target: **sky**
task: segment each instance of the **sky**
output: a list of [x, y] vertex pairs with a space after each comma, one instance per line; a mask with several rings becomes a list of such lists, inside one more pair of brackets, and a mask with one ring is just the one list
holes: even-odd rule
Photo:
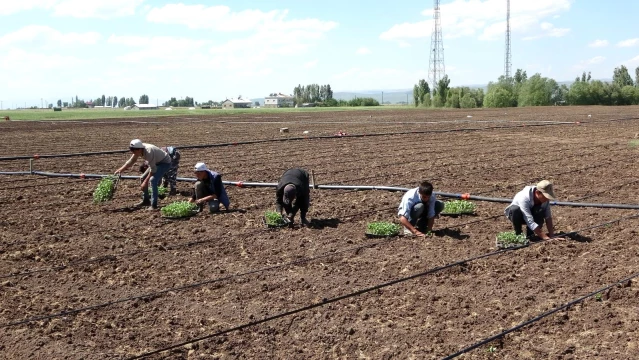
[[[148, 0], [22, 0], [4, 2], [0, 7], [0, 100], [5, 108], [17, 104], [38, 105], [42, 102], [68, 101], [75, 96], [88, 100], [102, 95], [138, 98], [143, 94], [161, 102], [171, 97], [194, 97], [196, 101], [221, 100], [241, 95], [245, 98], [261, 98], [273, 92], [291, 93], [297, 84], [330, 84], [334, 91], [351, 91], [409, 89], [421, 78], [427, 79], [433, 11], [433, 1], [325, 0], [321, 2], [300, 2], [271, 0], [222, 2], [199, 0], [170, 1]], [[511, 0], [512, 56], [513, 69], [522, 68], [530, 75], [538, 72], [559, 81], [570, 81], [585, 71], [591, 71], [594, 78], [610, 79], [615, 66], [627, 65], [634, 79], [634, 70], [639, 64], [639, 28], [636, 24], [639, 0], [615, 0], [614, 5], [588, 0]], [[506, 0], [440, 0], [445, 64], [452, 86], [483, 85], [498, 78], [504, 71]]]

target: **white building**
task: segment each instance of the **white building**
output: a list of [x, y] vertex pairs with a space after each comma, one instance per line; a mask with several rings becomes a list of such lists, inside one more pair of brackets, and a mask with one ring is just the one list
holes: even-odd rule
[[294, 107], [294, 97], [291, 95], [287, 95], [280, 93], [275, 94], [271, 94], [265, 98], [265, 102], [264, 107], [269, 108]]
[[247, 99], [237, 98], [238, 99], [233, 98], [225, 100], [222, 104], [222, 108], [224, 109], [241, 108], [250, 108], [252, 103], [252, 101]]

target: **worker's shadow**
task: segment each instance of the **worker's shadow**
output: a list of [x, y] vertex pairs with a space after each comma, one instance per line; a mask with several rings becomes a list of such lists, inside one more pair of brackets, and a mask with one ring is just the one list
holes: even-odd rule
[[313, 219], [310, 221], [309, 228], [321, 230], [327, 227], [333, 228], [337, 228], [340, 221], [339, 219], [331, 218], [327, 219]]
[[447, 236], [457, 240], [463, 240], [467, 239], [471, 236], [467, 234], [462, 234], [460, 230], [447, 228], [443, 228], [445, 229], [441, 229], [433, 231], [434, 235], [440, 237], [442, 237]]
[[578, 242], [587, 243], [592, 241], [593, 239], [589, 237], [581, 235], [577, 233], [564, 233], [562, 232], [556, 235], [562, 237]]
[[107, 209], [103, 210], [106, 212], [115, 213], [130, 213], [143, 209], [142, 207], [130, 206], [126, 207], [124, 207], [112, 209]]

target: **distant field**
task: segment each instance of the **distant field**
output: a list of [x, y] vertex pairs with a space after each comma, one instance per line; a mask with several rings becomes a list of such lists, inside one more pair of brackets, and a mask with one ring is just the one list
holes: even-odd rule
[[25, 120], [29, 121], [46, 120], [74, 120], [118, 118], [154, 117], [194, 115], [194, 116], [211, 115], [231, 115], [253, 113], [257, 114], [270, 113], [301, 112], [344, 111], [352, 111], [407, 108], [406, 106], [390, 106], [389, 105], [376, 107], [342, 107], [290, 108], [278, 108], [280, 109], [266, 108], [236, 109], [231, 110], [211, 109], [200, 109], [190, 110], [187, 108], [174, 108], [170, 111], [164, 110], [132, 110], [126, 111], [120, 108], [112, 109], [63, 109], [63, 111], [55, 112], [51, 109], [19, 110], [0, 110], [0, 118], [7, 116], [12, 120]]

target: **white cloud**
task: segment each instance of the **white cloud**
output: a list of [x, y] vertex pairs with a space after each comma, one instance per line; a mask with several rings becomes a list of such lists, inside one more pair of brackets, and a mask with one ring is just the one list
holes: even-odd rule
[[[441, 15], [442, 31], [444, 38], [454, 38], [468, 36], [477, 36], [482, 40], [489, 40], [502, 39], [505, 33], [506, 25], [506, 8], [504, 0], [454, 0], [453, 2], [441, 5]], [[569, 10], [573, 0], [540, 0], [536, 1], [522, 0], [511, 0], [511, 31], [529, 37], [556, 36], [564, 36], [569, 29], [551, 28], [544, 24], [543, 19], [557, 15], [562, 12]], [[433, 26], [433, 19], [412, 23], [404, 23], [395, 25], [380, 35], [380, 39], [398, 41], [430, 37]], [[432, 18], [433, 8], [422, 11], [422, 15]]]
[[605, 47], [609, 45], [609, 44], [608, 40], [601, 40], [597, 39], [588, 45], [590, 47], [596, 48], [601, 47]]
[[639, 66], [639, 56], [637, 56], [631, 59], [626, 61], [625, 64], [630, 67], [633, 68], [636, 66]]
[[595, 65], [603, 63], [606, 59], [605, 57], [601, 56], [597, 56], [590, 59], [582, 61], [574, 66], [573, 67], [574, 69], [581, 70], [585, 70], [589, 67], [593, 65]]
[[632, 47], [638, 45], [639, 45], [639, 38], [635, 38], [633, 39], [629, 39], [622, 41], [621, 41], [616, 45], [619, 47]]
[[538, 34], [530, 36], [524, 37], [523, 40], [532, 40], [541, 38], [546, 37], [562, 37], [569, 33], [571, 29], [565, 28], [556, 28], [553, 24], [546, 22], [540, 24], [540, 28], [541, 30]]
[[44, 70], [48, 70], [66, 68], [66, 69], [86, 63], [86, 61], [75, 57], [56, 54], [51, 54], [30, 52], [20, 49], [12, 49], [3, 53], [0, 57], [0, 69], [13, 72], [17, 71], [32, 72], [36, 69], [39, 73]]
[[316, 68], [315, 67], [317, 66], [318, 62], [318, 60], [315, 60], [305, 63], [303, 67], [306, 69]]
[[108, 19], [114, 17], [127, 16], [134, 15], [137, 7], [142, 4], [144, 0], [41, 0], [22, 0], [18, 1], [5, 1], [0, 8], [0, 15], [8, 15], [22, 11], [37, 10], [53, 10], [53, 15], [64, 17], [87, 18], [97, 18]]
[[209, 69], [220, 65], [221, 60], [207, 54], [207, 50], [211, 43], [209, 40], [202, 40], [186, 38], [166, 36], [143, 37], [137, 36], [121, 36], [111, 35], [108, 40], [108, 44], [127, 47], [135, 49], [134, 51], [115, 57], [116, 61], [129, 64], [142, 64], [148, 66], [149, 70], [188, 69]]
[[94, 32], [80, 33], [63, 33], [57, 30], [47, 26], [33, 25], [29, 25], [18, 30], [0, 37], [0, 48], [5, 48], [15, 46], [34, 48], [42, 48], [53, 49], [62, 46], [92, 45], [97, 43], [101, 37], [99, 33]]
[[357, 55], [367, 55], [372, 53], [371, 50], [365, 47], [360, 47], [356, 52]]

